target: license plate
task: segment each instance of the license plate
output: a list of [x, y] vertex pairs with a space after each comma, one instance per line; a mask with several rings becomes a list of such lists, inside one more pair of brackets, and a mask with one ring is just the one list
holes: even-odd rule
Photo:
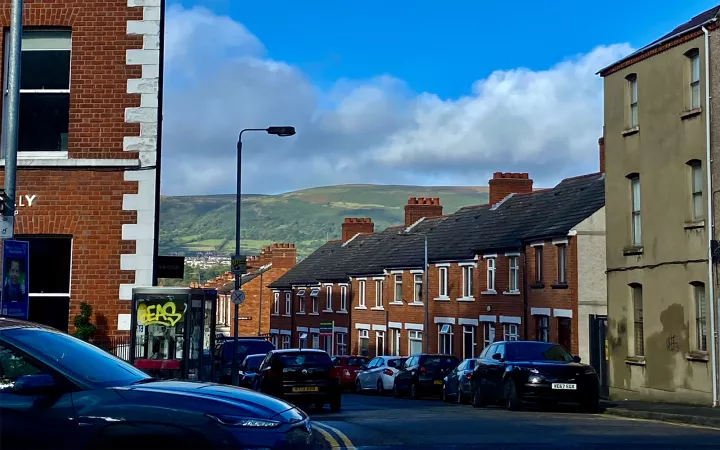
[[442, 385], [443, 383], [443, 381], [441, 380], [436, 380], [435, 379], [434, 384], [438, 385]]
[[574, 384], [562, 383], [552, 383], [552, 389], [561, 390], [576, 390], [578, 385]]
[[296, 387], [292, 388], [292, 392], [318, 392], [319, 390], [320, 389], [316, 386], [311, 386], [313, 387]]

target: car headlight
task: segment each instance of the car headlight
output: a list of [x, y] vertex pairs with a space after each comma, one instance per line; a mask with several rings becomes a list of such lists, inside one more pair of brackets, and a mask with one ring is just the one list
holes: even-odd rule
[[539, 374], [539, 371], [535, 368], [531, 368], [523, 367], [525, 368], [521, 368], [521, 370], [531, 373], [535, 374]]
[[231, 427], [252, 428], [274, 428], [280, 426], [281, 422], [273, 420], [250, 418], [227, 415], [216, 415], [206, 414], [207, 417], [223, 425]]

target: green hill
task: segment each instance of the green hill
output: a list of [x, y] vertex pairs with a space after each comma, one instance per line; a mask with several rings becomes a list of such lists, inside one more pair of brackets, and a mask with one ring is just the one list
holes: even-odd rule
[[[276, 195], [245, 195], [242, 199], [242, 244], [244, 253], [254, 254], [261, 248], [274, 242], [292, 242], [296, 244], [300, 255], [305, 256], [316, 249], [330, 238], [339, 238], [341, 224], [345, 217], [371, 217], [376, 225], [376, 230], [381, 230], [390, 225], [401, 224], [404, 220], [404, 207], [409, 197], [440, 197], [445, 213], [451, 213], [464, 206], [487, 203], [487, 187], [434, 187], [379, 185], [341, 185], [307, 189]], [[160, 254], [183, 253], [190, 256], [197, 252], [215, 251], [226, 254], [232, 254], [234, 249], [235, 195], [211, 195], [207, 196], [165, 196], [161, 198], [160, 233]]]

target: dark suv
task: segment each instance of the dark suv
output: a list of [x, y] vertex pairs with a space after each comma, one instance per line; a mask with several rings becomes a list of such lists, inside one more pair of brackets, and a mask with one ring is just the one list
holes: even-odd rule
[[295, 404], [314, 404], [316, 409], [322, 409], [325, 404], [329, 404], [332, 411], [339, 411], [341, 407], [341, 389], [330, 357], [325, 351], [310, 349], [285, 349], [270, 351], [260, 366], [255, 385], [260, 392], [280, 398]]
[[[215, 378], [219, 383], [228, 384], [232, 383], [232, 364], [234, 344], [233, 338], [219, 340], [216, 342], [214, 354], [214, 371]], [[275, 349], [274, 345], [266, 339], [256, 337], [252, 338], [244, 338], [238, 338], [237, 355], [237, 362], [239, 367], [248, 355], [263, 354]]]
[[408, 358], [395, 376], [393, 390], [393, 394], [398, 397], [408, 394], [413, 398], [417, 399], [424, 394], [440, 394], [442, 390], [444, 379], [460, 362], [458, 358], [453, 355], [437, 354], [419, 354]]

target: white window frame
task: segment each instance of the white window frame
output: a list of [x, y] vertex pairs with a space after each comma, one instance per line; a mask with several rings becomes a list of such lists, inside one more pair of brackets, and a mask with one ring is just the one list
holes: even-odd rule
[[690, 177], [691, 199], [692, 221], [699, 221], [703, 220], [704, 216], [703, 191], [703, 184], [702, 165], [700, 161], [693, 161], [689, 163], [690, 169]]
[[519, 291], [519, 256], [508, 256], [509, 268], [509, 291], [514, 293]]
[[[423, 303], [422, 299], [423, 285], [423, 274], [413, 274], [413, 303]], [[420, 288], [418, 291], [418, 284]], [[421, 298], [418, 298], [418, 294], [419, 296]]]
[[306, 307], [305, 300], [305, 295], [301, 295], [303, 296], [298, 296], [299, 300], [299, 307], [298, 314], [305, 314]]
[[535, 340], [541, 342], [551, 342], [550, 316], [544, 315], [535, 315], [536, 323], [536, 333]]
[[642, 246], [642, 231], [641, 208], [641, 190], [640, 177], [637, 174], [630, 179], [631, 203], [631, 237], [633, 246], [639, 247]]
[[[369, 330], [365, 329], [359, 329], [358, 332], [358, 354], [362, 356], [369, 356], [369, 352], [370, 350], [369, 346], [370, 342], [369, 337]], [[368, 355], [363, 355], [362, 351], [363, 347], [362, 342], [363, 344], [363, 340], [367, 340]]]
[[291, 346], [290, 340], [291, 336], [289, 335], [282, 335], [282, 349], [289, 349]]
[[376, 356], [385, 356], [385, 331], [376, 331]]
[[690, 70], [690, 110], [698, 109], [701, 107], [700, 86], [700, 56], [699, 51], [689, 56]]
[[492, 257], [486, 259], [487, 273], [487, 291], [496, 291], [495, 283], [496, 285], [496, 258]]
[[344, 285], [342, 287], [341, 285], [340, 302], [340, 311], [343, 312], [347, 312], [347, 296], [348, 286]]
[[462, 298], [474, 298], [473, 288], [474, 289], [474, 265], [465, 265], [461, 266], [462, 274]]
[[366, 307], [366, 281], [361, 279], [358, 283], [359, 305], [359, 307]]
[[312, 295], [311, 293], [312, 305], [312, 313], [314, 314], [318, 314], [319, 312], [319, 295]]
[[401, 338], [402, 334], [401, 329], [397, 328], [391, 328], [392, 351], [391, 349], [392, 356], [401, 356]]
[[285, 315], [289, 315], [288, 316], [292, 314], [292, 294], [291, 292], [287, 292], [286, 294], [285, 292]]
[[703, 283], [692, 283], [692, 289], [695, 311], [696, 350], [700, 352], [707, 352], [708, 350], [707, 316], [706, 311], [707, 302], [705, 286]]
[[279, 347], [279, 336], [277, 333], [273, 333], [271, 336], [271, 342], [276, 349], [280, 348]]
[[412, 347], [412, 342], [420, 342], [421, 349], [420, 353], [422, 353], [422, 340], [423, 338], [422, 333], [424, 332], [417, 330], [408, 330], [408, 356], [414, 356], [411, 352]]
[[519, 340], [519, 328], [517, 324], [505, 323], [503, 331], [504, 335], [504, 341], [515, 341]]
[[279, 292], [275, 292], [274, 294], [273, 305], [273, 315], [278, 315], [279, 313], [279, 300], [280, 296]]
[[403, 274], [394, 274], [394, 301], [399, 303], [403, 301]]
[[481, 322], [482, 327], [483, 339], [483, 349], [490, 345], [496, 341], [496, 324], [492, 322]]
[[446, 354], [450, 355], [453, 354], [453, 325], [445, 323], [447, 324], [438, 324], [438, 353], [442, 354]]
[[[473, 358], [477, 355], [476, 350], [477, 345], [476, 342], [476, 327], [472, 325], [463, 325], [463, 358], [466, 359]], [[470, 352], [468, 354], [468, 349], [466, 343], [466, 339], [465, 339], [467, 335], [471, 335], [472, 341]]]
[[383, 296], [384, 280], [375, 280], [375, 287], [376, 293], [375, 297], [376, 302], [375, 307], [379, 309], [380, 308], [384, 308], [383, 300]]
[[558, 279], [558, 284], [563, 285], [568, 284], [567, 275], [567, 251], [568, 247], [567, 244], [561, 244], [556, 246], [557, 248]]
[[348, 346], [347, 341], [347, 333], [341, 332], [335, 332], [336, 346], [336, 355], [348, 355], [347, 346]]
[[332, 286], [326, 286], [326, 307], [325, 311], [330, 312], [332, 312]]
[[438, 286], [439, 290], [438, 294], [439, 298], [449, 298], [449, 290], [448, 286], [449, 280], [449, 267], [445, 266], [440, 266], [442, 267], [438, 267]]
[[628, 78], [629, 88], [629, 128], [632, 129], [639, 126], [638, 101], [638, 81], [636, 75], [632, 75]]

